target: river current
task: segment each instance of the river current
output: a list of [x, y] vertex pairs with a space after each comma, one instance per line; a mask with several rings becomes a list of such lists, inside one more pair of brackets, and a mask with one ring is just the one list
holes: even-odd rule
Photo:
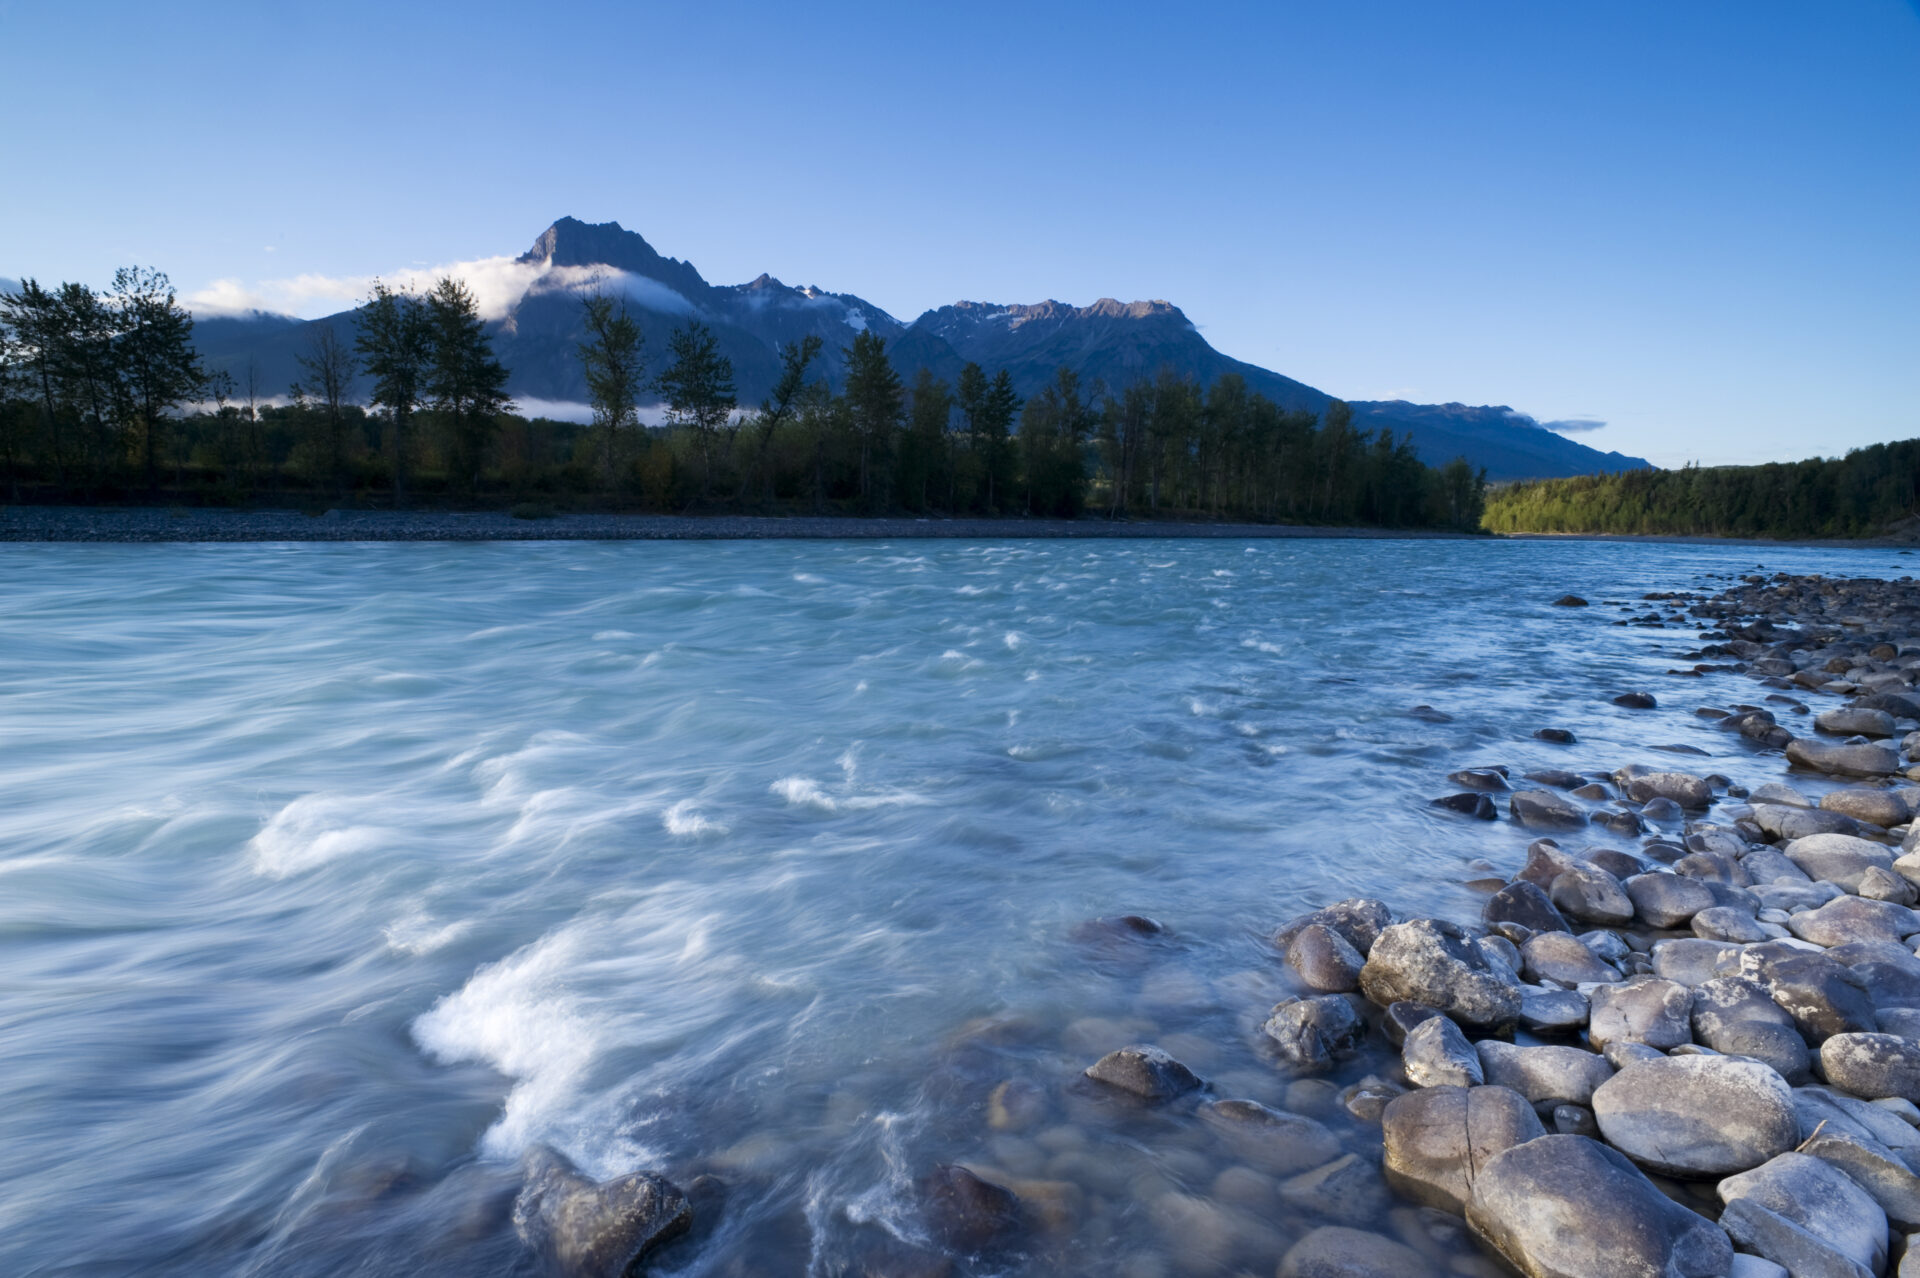
[[[1697, 587], [1753, 568], [1900, 576], [1916, 559], [1893, 551], [1559, 542], [1267, 541], [591, 543], [6, 547], [0, 570], [0, 1272], [25, 1275], [505, 1275], [537, 1272], [507, 1218], [520, 1154], [545, 1141], [598, 1177], [644, 1168], [726, 1184], [656, 1268], [674, 1274], [842, 1274], [931, 1247], [914, 1209], [916, 1180], [952, 1161], [1028, 1183], [1047, 1220], [1021, 1247], [963, 1272], [1154, 1274], [1264, 1272], [1305, 1226], [1192, 1119], [1121, 1109], [1076, 1078], [1102, 1053], [1138, 1040], [1165, 1045], [1225, 1095], [1305, 1105], [1257, 1046], [1259, 1019], [1289, 988], [1266, 936], [1290, 915], [1346, 896], [1379, 895], [1401, 912], [1476, 917], [1476, 858], [1511, 873], [1525, 834], [1427, 808], [1460, 766], [1614, 768], [1675, 742], [1711, 752], [1689, 764], [1758, 785], [1780, 769], [1688, 712], [1754, 696], [1738, 675], [1668, 678], [1699, 632], [1612, 626], [1644, 592]], [[1151, 945], [1086, 937], [1089, 919], [1147, 914], [1172, 931]], [[987, 1097], [1010, 1079], [1032, 1103], [1018, 1122], [990, 1123]], [[1608, 701], [1627, 687], [1655, 691], [1662, 709], [1636, 714]], [[1573, 748], [1530, 739], [1545, 724], [1574, 730]], [[1569, 589], [1597, 606], [1550, 607]]]

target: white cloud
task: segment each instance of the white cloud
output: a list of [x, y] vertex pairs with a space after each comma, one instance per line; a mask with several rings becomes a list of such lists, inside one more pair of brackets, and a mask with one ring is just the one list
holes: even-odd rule
[[189, 309], [200, 315], [233, 314], [257, 310], [315, 318], [354, 307], [369, 295], [377, 277], [393, 287], [425, 292], [441, 277], [450, 275], [465, 282], [474, 294], [483, 319], [500, 320], [531, 291], [565, 290], [584, 294], [597, 288], [627, 296], [640, 308], [677, 314], [690, 314], [696, 309], [686, 297], [658, 281], [605, 267], [556, 267], [499, 256], [427, 267], [413, 266], [379, 275], [330, 276], [313, 273], [246, 284], [235, 278], [218, 279], [182, 298]]
[[1602, 429], [1609, 424], [1604, 420], [1591, 417], [1576, 417], [1558, 420], [1544, 421], [1537, 423], [1544, 429], [1565, 434], [1590, 432]]

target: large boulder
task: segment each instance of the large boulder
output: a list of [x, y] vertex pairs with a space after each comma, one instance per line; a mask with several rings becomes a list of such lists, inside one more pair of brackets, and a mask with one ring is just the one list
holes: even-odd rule
[[1490, 959], [1459, 927], [1427, 918], [1389, 926], [1377, 938], [1361, 974], [1361, 989], [1374, 1004], [1384, 1007], [1403, 1000], [1431, 1007], [1470, 1027], [1491, 1029], [1510, 1025], [1520, 1015], [1520, 983], [1511, 969]]
[[1417, 1202], [1452, 1212], [1462, 1212], [1472, 1195], [1474, 1179], [1489, 1160], [1507, 1148], [1545, 1134], [1535, 1110], [1518, 1093], [1496, 1086], [1461, 1087], [1443, 1086], [1406, 1093], [1389, 1103], [1382, 1115], [1386, 1179], [1393, 1188]]
[[524, 1181], [511, 1213], [516, 1230], [527, 1245], [550, 1258], [556, 1271], [567, 1278], [625, 1278], [638, 1273], [641, 1262], [661, 1245], [689, 1231], [693, 1216], [687, 1197], [666, 1178], [644, 1171], [597, 1183], [581, 1175], [563, 1156], [547, 1146], [534, 1146], [523, 1159]]
[[1830, 1084], [1870, 1100], [1899, 1099], [1920, 1104], [1920, 1044], [1890, 1034], [1859, 1032], [1838, 1034], [1828, 1038], [1820, 1047], [1820, 1066]]
[[1830, 881], [1849, 892], [1857, 891], [1863, 874], [1871, 865], [1891, 870], [1894, 858], [1884, 846], [1859, 837], [1835, 833], [1811, 835], [1795, 839], [1784, 847], [1784, 855], [1812, 879]]
[[1343, 995], [1327, 995], [1286, 1000], [1274, 1007], [1262, 1029], [1285, 1062], [1301, 1072], [1324, 1072], [1355, 1053], [1365, 1038], [1367, 1026], [1353, 998]]
[[1665, 929], [1683, 927], [1697, 914], [1716, 905], [1715, 895], [1707, 883], [1699, 879], [1670, 873], [1656, 872], [1632, 876], [1622, 886], [1639, 917], [1652, 927]]
[[1792, 741], [1786, 745], [1786, 757], [1795, 764], [1833, 775], [1869, 777], [1886, 776], [1899, 770], [1900, 762], [1898, 753], [1882, 745], [1831, 743], [1803, 737]]
[[1730, 1057], [1689, 1055], [1632, 1063], [1594, 1091], [1592, 1108], [1602, 1133], [1609, 1143], [1650, 1170], [1673, 1176], [1705, 1178], [1751, 1169], [1792, 1148], [1800, 1138], [1792, 1092], [1777, 1072], [1757, 1062]]
[[1724, 1205], [1720, 1224], [1738, 1244], [1787, 1268], [1791, 1274], [1880, 1274], [1887, 1255], [1887, 1219], [1879, 1205], [1843, 1171], [1812, 1155], [1784, 1152], [1764, 1165], [1722, 1181], [1716, 1189]]
[[1728, 1237], [1711, 1222], [1667, 1198], [1622, 1155], [1589, 1138], [1576, 1135], [1546, 1135], [1502, 1151], [1480, 1168], [1465, 1215], [1472, 1230], [1527, 1278], [1591, 1278], [1602, 1273], [1619, 1278], [1727, 1278], [1733, 1262]]
[[1561, 830], [1580, 828], [1588, 823], [1587, 811], [1568, 799], [1545, 788], [1515, 792], [1509, 799], [1509, 812], [1515, 822], [1530, 829]]
[[1819, 807], [1825, 811], [1832, 811], [1872, 825], [1888, 828], [1907, 822], [1912, 817], [1912, 808], [1896, 790], [1853, 787], [1830, 792], [1822, 797]]
[[1829, 948], [1864, 942], [1896, 942], [1920, 930], [1920, 917], [1907, 907], [1890, 902], [1848, 895], [1840, 897], [1816, 908], [1791, 915], [1786, 926], [1799, 938]]
[[1237, 1159], [1269, 1175], [1290, 1176], [1334, 1160], [1342, 1152], [1340, 1142], [1329, 1129], [1315, 1119], [1272, 1109], [1251, 1100], [1220, 1100], [1201, 1105], [1199, 1113], [1203, 1121], [1219, 1135]]
[[1596, 1050], [1603, 1052], [1610, 1043], [1618, 1041], [1639, 1042], [1662, 1051], [1691, 1041], [1691, 994], [1687, 987], [1672, 981], [1643, 977], [1618, 985], [1599, 986], [1590, 992], [1589, 1038]]
[[1137, 1045], [1116, 1050], [1103, 1057], [1083, 1072], [1089, 1078], [1148, 1102], [1164, 1101], [1202, 1087], [1202, 1081], [1180, 1062], [1158, 1047]]
[[1600, 1055], [1572, 1046], [1518, 1046], [1489, 1038], [1476, 1045], [1487, 1084], [1513, 1089], [1532, 1104], [1555, 1103], [1590, 1104], [1595, 1089], [1615, 1074], [1613, 1067]]
[[1421, 1022], [1408, 1032], [1402, 1046], [1403, 1069], [1409, 1081], [1417, 1088], [1444, 1086], [1478, 1086], [1485, 1080], [1481, 1059], [1455, 1023], [1447, 1016], [1434, 1016]]
[[1693, 989], [1692, 1022], [1694, 1040], [1721, 1053], [1749, 1057], [1765, 1063], [1791, 1081], [1807, 1074], [1810, 1059], [1808, 1049], [1792, 1018], [1757, 981], [1737, 976], [1724, 976], [1706, 982]]
[[1896, 729], [1893, 716], [1883, 710], [1850, 706], [1822, 712], [1814, 717], [1814, 727], [1819, 731], [1844, 736], [1860, 735], [1878, 738], [1887, 738], [1895, 735]]

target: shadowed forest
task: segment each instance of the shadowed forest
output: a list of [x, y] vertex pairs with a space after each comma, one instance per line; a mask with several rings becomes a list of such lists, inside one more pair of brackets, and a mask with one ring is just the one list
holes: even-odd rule
[[618, 299], [584, 296], [579, 357], [590, 391], [592, 420], [580, 423], [517, 415], [472, 293], [459, 279], [443, 278], [422, 295], [378, 284], [360, 310], [352, 344], [317, 325], [292, 387], [205, 371], [193, 349], [192, 322], [163, 273], [120, 270], [108, 290], [27, 281], [0, 299], [0, 475], [10, 503], [509, 508], [532, 517], [557, 509], [710, 512], [1092, 516], [1472, 528], [1480, 523], [1485, 479], [1459, 458], [1437, 469], [1421, 461], [1406, 438], [1354, 429], [1347, 405], [1336, 402], [1322, 415], [1284, 410], [1229, 374], [1206, 386], [1168, 371], [1120, 387], [1084, 383], [1070, 367], [1023, 402], [1007, 373], [968, 365], [952, 385], [924, 370], [903, 377], [878, 336], [861, 332], [845, 350], [846, 374], [837, 388], [818, 373], [819, 339], [782, 347], [783, 377], [760, 405], [737, 403], [730, 363], [698, 320], [673, 332], [666, 350], [652, 351]]

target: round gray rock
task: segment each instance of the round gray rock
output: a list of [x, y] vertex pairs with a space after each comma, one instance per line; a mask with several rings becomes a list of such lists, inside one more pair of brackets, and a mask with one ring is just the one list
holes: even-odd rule
[[1897, 1098], [1920, 1104], [1920, 1045], [1889, 1033], [1839, 1033], [1827, 1039], [1820, 1047], [1821, 1068], [1830, 1083], [1848, 1092], [1873, 1100]]
[[1399, 1192], [1421, 1204], [1460, 1213], [1472, 1196], [1474, 1180], [1487, 1162], [1505, 1149], [1545, 1134], [1538, 1116], [1523, 1097], [1503, 1087], [1436, 1087], [1408, 1093], [1393, 1100], [1383, 1112], [1384, 1168], [1388, 1183]]
[[1622, 1155], [1589, 1138], [1576, 1135], [1546, 1135], [1508, 1149], [1489, 1160], [1476, 1177], [1465, 1217], [1474, 1232], [1528, 1278], [1590, 1278], [1601, 1273], [1620, 1278], [1726, 1278], [1732, 1266], [1732, 1249], [1725, 1234], [1712, 1223], [1667, 1198]]
[[1757, 1062], [1729, 1057], [1688, 1055], [1632, 1064], [1595, 1089], [1592, 1108], [1606, 1141], [1648, 1169], [1678, 1177], [1714, 1177], [1751, 1169], [1790, 1149], [1801, 1139], [1791, 1090], [1776, 1071]]
[[1383, 1007], [1399, 1001], [1420, 1002], [1475, 1028], [1495, 1028], [1511, 1024], [1519, 1015], [1521, 1001], [1518, 977], [1508, 968], [1493, 961], [1456, 926], [1430, 919], [1419, 919], [1387, 927], [1376, 941], [1361, 974], [1361, 989], [1372, 1002]]

